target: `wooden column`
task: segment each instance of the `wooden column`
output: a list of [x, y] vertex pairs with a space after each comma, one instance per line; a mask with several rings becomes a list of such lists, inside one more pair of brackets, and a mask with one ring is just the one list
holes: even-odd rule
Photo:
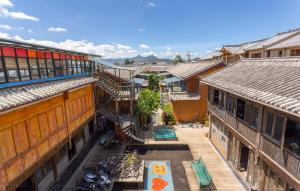
[[261, 171], [258, 181], [258, 190], [260, 191], [264, 191], [264, 187], [266, 179], [267, 171], [267, 166], [262, 160], [261, 162], [261, 166], [260, 164]]

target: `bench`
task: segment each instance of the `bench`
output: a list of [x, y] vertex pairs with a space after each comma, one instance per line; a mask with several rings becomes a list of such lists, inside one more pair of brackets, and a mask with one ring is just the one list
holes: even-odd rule
[[200, 185], [200, 188], [208, 188], [209, 190], [212, 180], [212, 178], [207, 170], [207, 169], [202, 159], [197, 160], [193, 161], [192, 162], [192, 167], [196, 175], [196, 177]]

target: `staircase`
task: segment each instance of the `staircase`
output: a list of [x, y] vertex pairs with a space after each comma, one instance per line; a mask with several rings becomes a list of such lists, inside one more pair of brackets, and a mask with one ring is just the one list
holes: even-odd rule
[[106, 117], [113, 122], [116, 123], [120, 124], [122, 130], [125, 135], [131, 140], [138, 143], [143, 143], [144, 141], [133, 134], [132, 130], [132, 120], [129, 119], [128, 123], [125, 123], [121, 116], [114, 111], [108, 106], [110, 102], [116, 99], [119, 100], [123, 98], [128, 99], [134, 99], [134, 87], [132, 83], [130, 83], [123, 85], [122, 86], [117, 83], [111, 79], [110, 79], [104, 75], [99, 75], [95, 78], [99, 78], [96, 84], [98, 86], [112, 96], [107, 96], [100, 99], [98, 97], [96, 107], [96, 112]]

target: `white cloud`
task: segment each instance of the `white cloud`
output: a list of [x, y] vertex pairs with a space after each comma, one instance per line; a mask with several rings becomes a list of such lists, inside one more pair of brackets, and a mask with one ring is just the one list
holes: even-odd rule
[[147, 0], [146, 5], [147, 8], [154, 7], [156, 6], [156, 4], [150, 1], [148, 1]]
[[10, 25], [0, 24], [0, 29], [11, 30], [12, 28]]
[[0, 0], [0, 6], [1, 6], [5, 7], [3, 6], [10, 7], [14, 6], [14, 4], [9, 0]]
[[10, 38], [9, 34], [0, 32], [0, 38]]
[[147, 56], [152, 55], [157, 56], [157, 53], [153, 51], [148, 51], [150, 52], [145, 52], [140, 55], [144, 56]]
[[49, 26], [48, 31], [53, 32], [67, 32], [67, 29], [60, 27], [50, 27]]
[[39, 18], [32, 16], [26, 14], [22, 12], [10, 12], [8, 9], [0, 7], [0, 16], [3, 17], [7, 17], [15, 19], [30, 20], [35, 21], [39, 21]]
[[140, 43], [139, 48], [145, 49], [149, 49], [151, 47], [145, 44], [141, 44]]
[[33, 32], [32, 29], [28, 28], [27, 31], [28, 33], [32, 33]]
[[146, 28], [141, 28], [137, 31], [141, 32], [145, 32], [146, 30]]
[[83, 40], [77, 41], [68, 39], [68, 40], [63, 41], [59, 42], [43, 40], [31, 39], [24, 39], [18, 35], [14, 36], [10, 36], [9, 34], [0, 32], [0, 37], [8, 38], [16, 40], [39, 44], [64, 49], [82, 52], [93, 54], [100, 55], [104, 58], [124, 58], [133, 57], [137, 55], [138, 54], [137, 50], [136, 50], [129, 46], [116, 43], [106, 44], [95, 44], [92, 42], [87, 41]]

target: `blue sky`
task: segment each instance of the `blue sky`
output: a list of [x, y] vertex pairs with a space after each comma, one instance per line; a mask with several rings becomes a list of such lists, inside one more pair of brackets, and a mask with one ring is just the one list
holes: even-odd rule
[[273, 35], [278, 32], [300, 27], [300, 0], [294, 0], [205, 0], [97, 0], [0, 0], [0, 36], [72, 49], [100, 54], [106, 57], [131, 57], [138, 54], [145, 55], [154, 54], [160, 57], [173, 57], [178, 53], [185, 54], [188, 50], [195, 56], [201, 56], [225, 44], [234, 44], [259, 39]]

